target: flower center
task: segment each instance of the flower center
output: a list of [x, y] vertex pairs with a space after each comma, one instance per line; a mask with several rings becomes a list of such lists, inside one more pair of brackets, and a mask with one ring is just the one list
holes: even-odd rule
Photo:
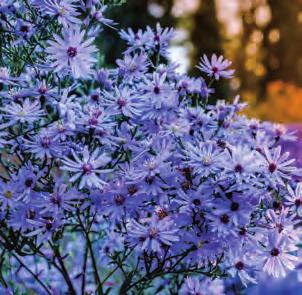
[[239, 233], [240, 235], [245, 236], [246, 234], [246, 229], [244, 228], [240, 228]]
[[25, 184], [27, 187], [31, 187], [33, 183], [33, 179], [32, 178], [28, 178], [27, 180], [26, 178]]
[[239, 270], [243, 270], [244, 268], [244, 263], [242, 261], [238, 261], [235, 265], [235, 267]]
[[24, 25], [23, 24], [20, 28], [20, 31], [24, 33], [28, 33], [29, 29], [28, 26]]
[[219, 70], [218, 67], [214, 66], [213, 65], [212, 70], [214, 74], [218, 73]]
[[221, 214], [220, 220], [222, 223], [227, 224], [229, 223], [229, 216], [227, 214], [223, 214], [222, 216]]
[[116, 204], [120, 206], [121, 205], [123, 205], [125, 201], [125, 197], [122, 195], [119, 195], [115, 196], [114, 200]]
[[302, 205], [302, 201], [301, 198], [297, 198], [295, 201], [295, 205], [298, 207]]
[[149, 231], [149, 237], [151, 238], [155, 238], [157, 236], [158, 232], [156, 228], [151, 228]]
[[97, 94], [93, 94], [92, 96], [91, 94], [91, 99], [94, 101], [98, 101], [99, 99], [99, 95]]
[[160, 93], [160, 89], [159, 86], [155, 86], [154, 89], [154, 93], [158, 95]]
[[280, 253], [280, 252], [277, 248], [273, 248], [270, 253], [272, 254], [270, 255], [275, 257], [279, 255]]
[[7, 191], [4, 193], [4, 197], [7, 199], [11, 199], [12, 195], [13, 195], [11, 191]]
[[238, 173], [242, 173], [244, 170], [243, 166], [241, 164], [237, 164], [236, 166], [235, 164], [234, 171]]
[[76, 56], [77, 54], [77, 48], [73, 47], [69, 47], [67, 50], [67, 52], [68, 56], [72, 58]]
[[212, 162], [212, 161], [211, 157], [207, 156], [204, 156], [202, 159], [202, 164], [205, 166], [209, 166]]
[[235, 202], [232, 202], [231, 205], [230, 209], [231, 207], [231, 211], [237, 211], [239, 208], [239, 203]]
[[134, 185], [130, 185], [128, 188], [128, 192], [130, 195], [134, 195], [138, 190], [138, 188], [133, 184]]
[[41, 144], [43, 148], [48, 148], [50, 144], [50, 138], [48, 137], [43, 137], [41, 140]]
[[59, 205], [60, 203], [60, 199], [61, 199], [59, 195], [57, 193], [53, 193], [51, 197], [51, 202], [54, 204]]
[[119, 98], [117, 101], [117, 103], [119, 107], [123, 107], [126, 106], [127, 101], [123, 98]]
[[155, 212], [158, 217], [160, 220], [163, 219], [168, 216], [168, 212], [164, 209], [160, 207], [156, 208]]
[[94, 117], [93, 117], [89, 119], [88, 122], [89, 125], [97, 125], [98, 121], [98, 119]]
[[199, 199], [195, 199], [194, 198], [193, 203], [195, 206], [200, 206], [201, 205], [201, 201]]
[[49, 232], [51, 230], [53, 226], [52, 221], [48, 221], [46, 224], [46, 228]]
[[276, 163], [273, 162], [269, 164], [268, 168], [269, 172], [273, 173], [277, 168], [277, 167]]
[[91, 173], [93, 168], [91, 164], [89, 163], [87, 163], [83, 165], [82, 168], [83, 172], [86, 174], [90, 174]]

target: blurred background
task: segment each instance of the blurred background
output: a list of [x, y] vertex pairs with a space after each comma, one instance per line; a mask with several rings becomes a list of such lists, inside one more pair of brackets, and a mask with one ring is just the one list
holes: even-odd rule
[[[158, 21], [164, 26], [177, 28], [171, 51], [171, 59], [175, 61], [181, 65], [179, 71], [197, 74], [195, 66], [202, 54], [222, 54], [227, 58], [233, 61], [233, 66], [236, 70], [236, 77], [218, 89], [218, 96], [222, 98], [233, 97], [235, 93], [240, 93], [241, 97], [250, 104], [247, 115], [284, 123], [297, 123], [302, 122], [302, 0], [127, 0], [125, 4], [110, 11], [111, 17], [119, 23], [118, 28], [125, 28], [131, 27], [136, 30], [149, 25], [154, 27]], [[122, 41], [118, 42], [116, 37], [111, 30], [106, 30], [102, 49], [106, 52], [106, 63], [114, 64], [115, 59], [119, 57], [124, 45]]]

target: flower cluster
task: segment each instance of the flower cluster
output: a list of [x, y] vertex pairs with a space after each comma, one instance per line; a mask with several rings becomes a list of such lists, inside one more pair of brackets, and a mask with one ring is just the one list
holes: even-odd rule
[[223, 278], [239, 278], [243, 286], [257, 283], [258, 278], [264, 272], [277, 278], [285, 275], [299, 264], [298, 247], [301, 232], [298, 226], [302, 215], [302, 183], [298, 183], [301, 170], [295, 167], [289, 153], [283, 153], [279, 144], [281, 139], [294, 140], [295, 136], [280, 125], [248, 119], [238, 113], [246, 106], [236, 97], [231, 104], [222, 100], [213, 105], [208, 104], [208, 97], [215, 92], [212, 88], [219, 79], [232, 77], [235, 72], [228, 67], [232, 64], [221, 56], [203, 57], [199, 63], [200, 77], [193, 78], [177, 72], [177, 65], [166, 62], [169, 54], [169, 41], [173, 35], [173, 29], [163, 29], [160, 25], [135, 32], [130, 29], [120, 31], [120, 37], [126, 41], [128, 47], [114, 69], [106, 69], [101, 62], [95, 40], [104, 28], [117, 25], [105, 16], [107, 7], [102, 1], [50, 0], [11, 1], [3, 0], [0, 4], [0, 40], [1, 44], [0, 73], [0, 167], [0, 240], [2, 273], [0, 280], [4, 292], [37, 292], [33, 294], [115, 294], [170, 293], [191, 294], [224, 294]]

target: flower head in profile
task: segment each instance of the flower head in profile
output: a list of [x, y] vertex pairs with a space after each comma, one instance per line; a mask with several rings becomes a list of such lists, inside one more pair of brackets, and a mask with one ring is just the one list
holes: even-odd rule
[[228, 60], [223, 58], [224, 57], [220, 55], [218, 58], [216, 54], [213, 54], [210, 61], [206, 55], [203, 56], [197, 68], [203, 72], [207, 73], [208, 77], [212, 77], [216, 80], [218, 80], [221, 78], [225, 78], [229, 79], [233, 77], [234, 70], [227, 69], [231, 64], [232, 62]]
[[86, 40], [84, 40], [85, 35], [85, 31], [80, 31], [79, 26], [74, 28], [67, 28], [62, 31], [62, 36], [54, 35], [54, 41], [49, 41], [49, 46], [45, 51], [50, 55], [49, 58], [51, 61], [51, 67], [53, 67], [55, 71], [60, 73], [64, 72], [68, 73], [71, 72], [74, 78], [87, 78], [93, 74], [92, 68], [96, 61], [94, 54], [97, 50], [93, 44], [94, 38], [89, 38]]
[[104, 166], [112, 159], [104, 154], [100, 154], [99, 149], [95, 149], [91, 155], [87, 146], [85, 146], [81, 158], [78, 157], [74, 150], [71, 151], [73, 156], [74, 160], [64, 157], [62, 161], [63, 165], [60, 169], [71, 172], [73, 175], [70, 180], [70, 182], [74, 182], [80, 179], [79, 187], [80, 189], [87, 185], [89, 187], [94, 187], [101, 188], [106, 182], [100, 178], [99, 174], [112, 172], [110, 169], [100, 169], [100, 167]]
[[297, 215], [301, 217], [302, 215], [302, 182], [301, 182], [297, 184], [295, 191], [289, 186], [288, 187], [288, 192], [285, 196], [285, 203], [288, 207], [289, 205], [293, 211], [297, 213]]

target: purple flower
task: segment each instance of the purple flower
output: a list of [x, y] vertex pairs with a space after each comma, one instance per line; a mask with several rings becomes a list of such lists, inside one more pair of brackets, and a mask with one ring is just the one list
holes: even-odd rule
[[0, 108], [4, 113], [5, 111], [4, 117], [9, 118], [12, 125], [18, 122], [23, 123], [27, 122], [28, 123], [32, 123], [37, 120], [41, 118], [45, 114], [43, 110], [42, 110], [39, 102], [37, 101], [32, 102], [28, 99], [24, 99], [26, 100], [21, 104], [13, 102], [12, 101], [10, 105], [7, 104], [5, 108]]
[[211, 142], [207, 143], [194, 144], [188, 143], [185, 148], [184, 155], [185, 153], [185, 161], [187, 158], [187, 164], [193, 167], [195, 172], [202, 177], [207, 177], [211, 174], [215, 174], [219, 172], [223, 166], [222, 161], [224, 155], [222, 153], [220, 149], [218, 149], [216, 145]]
[[78, 7], [74, 0], [32, 0], [32, 4], [40, 10], [43, 15], [48, 15], [52, 17], [56, 17], [59, 23], [66, 27], [70, 25], [74, 25], [81, 24], [81, 20], [77, 18], [80, 14], [77, 10]]
[[125, 87], [121, 89], [115, 88], [113, 93], [111, 92], [104, 92], [105, 99], [104, 100], [104, 105], [108, 106], [108, 110], [106, 110], [110, 113], [116, 114], [120, 114], [120, 113], [131, 118], [139, 116], [141, 113], [142, 104], [141, 100], [136, 93], [132, 92], [130, 89]]
[[285, 201], [285, 205], [290, 206], [293, 211], [293, 212], [297, 212], [298, 217], [302, 217], [302, 184], [301, 182], [297, 184], [295, 191], [289, 186], [287, 187], [288, 191], [289, 192], [285, 194], [284, 198], [286, 199]]
[[140, 251], [152, 251], [160, 253], [162, 252], [162, 246], [169, 246], [178, 241], [179, 241], [179, 237], [177, 235], [178, 229], [174, 225], [174, 221], [165, 219], [159, 220], [154, 217], [144, 225], [140, 223], [133, 219], [130, 222], [127, 227], [128, 231], [129, 240], [130, 244], [135, 245], [140, 245]]
[[263, 165], [265, 177], [267, 177], [274, 186], [278, 184], [284, 185], [284, 180], [290, 179], [292, 175], [301, 175], [301, 170], [292, 165], [295, 161], [295, 159], [288, 159], [290, 155], [288, 152], [281, 154], [281, 148], [280, 146], [271, 150], [266, 147], [264, 149], [264, 153], [262, 167]]
[[49, 58], [51, 62], [51, 67], [53, 67], [55, 71], [61, 73], [65, 71], [65, 73], [71, 72], [75, 78], [87, 78], [93, 74], [92, 68], [96, 62], [96, 58], [93, 56], [96, 51], [96, 47], [92, 43], [94, 42], [94, 38], [89, 38], [84, 41], [85, 31], [80, 31], [80, 27], [76, 27], [73, 29], [69, 28], [63, 30], [61, 38], [59, 35], [54, 35], [54, 41], [49, 41], [49, 47], [46, 48], [46, 52], [49, 54]]
[[207, 73], [208, 77], [212, 77], [216, 80], [220, 80], [220, 77], [229, 79], [233, 77], [234, 70], [227, 70], [227, 69], [231, 64], [232, 62], [228, 60], [223, 58], [223, 56], [221, 56], [217, 57], [216, 54], [213, 54], [210, 61], [205, 54], [201, 60], [201, 61], [197, 67], [199, 69], [203, 72]]
[[123, 59], [118, 59], [116, 62], [119, 67], [119, 73], [122, 77], [130, 80], [130, 81], [135, 78], [140, 79], [142, 74], [143, 76], [147, 71], [150, 63], [147, 56], [145, 54], [141, 53], [140, 54], [136, 54], [133, 56], [129, 55], [125, 55]]
[[278, 278], [285, 277], [287, 270], [293, 270], [299, 261], [298, 257], [296, 257], [290, 253], [297, 250], [297, 246], [286, 241], [286, 237], [279, 233], [275, 231], [270, 233], [269, 234], [267, 240], [265, 244], [265, 248], [260, 253], [260, 260], [263, 261], [263, 270], [274, 277]]
[[66, 157], [62, 159], [63, 166], [59, 167], [63, 170], [70, 172], [74, 174], [70, 180], [70, 182], [74, 182], [80, 179], [79, 187], [80, 189], [86, 186], [91, 187], [95, 187], [99, 188], [103, 186], [106, 182], [100, 178], [99, 174], [109, 173], [113, 170], [109, 169], [100, 169], [100, 167], [105, 166], [111, 159], [110, 157], [104, 154], [100, 154], [99, 148], [95, 149], [91, 155], [87, 146], [85, 146], [82, 154], [82, 158], [79, 158], [76, 153], [72, 149], [71, 151], [74, 161]]
[[222, 280], [218, 279], [212, 280], [208, 278], [201, 280], [197, 278], [193, 277], [187, 277], [185, 280], [184, 284], [181, 289], [180, 292], [181, 295], [195, 295], [204, 294], [205, 290], [207, 295], [221, 295], [225, 294], [224, 291], [224, 286]]

